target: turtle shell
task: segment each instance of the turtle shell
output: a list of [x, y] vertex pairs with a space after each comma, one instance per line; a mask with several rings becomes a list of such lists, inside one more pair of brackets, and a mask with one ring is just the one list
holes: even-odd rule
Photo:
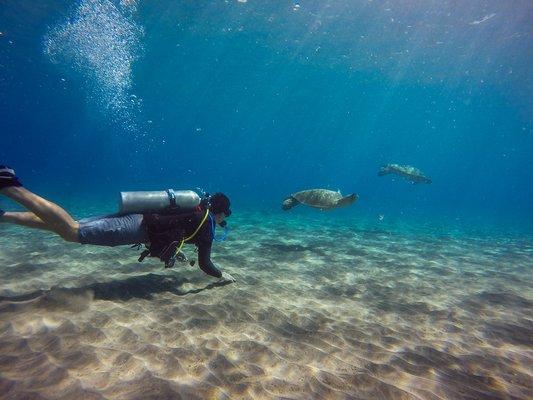
[[311, 207], [327, 209], [328, 208], [332, 208], [336, 206], [338, 201], [343, 197], [339, 192], [337, 192], [325, 189], [309, 189], [311, 190], [306, 190], [295, 193], [292, 196], [301, 203]]

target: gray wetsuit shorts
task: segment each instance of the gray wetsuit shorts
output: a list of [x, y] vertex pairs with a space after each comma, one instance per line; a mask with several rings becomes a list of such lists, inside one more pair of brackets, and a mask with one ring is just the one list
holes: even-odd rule
[[143, 218], [143, 214], [126, 214], [124, 215], [113, 215], [101, 216], [83, 219], [79, 221], [79, 242], [82, 244], [89, 244], [105, 246], [114, 246], [149, 242], [148, 234], [146, 228], [142, 223]]

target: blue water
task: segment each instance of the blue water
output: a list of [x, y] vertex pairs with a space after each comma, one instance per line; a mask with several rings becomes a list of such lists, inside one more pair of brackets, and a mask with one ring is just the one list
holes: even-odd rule
[[[533, 148], [533, 101], [530, 2], [475, 1], [464, 4], [449, 2], [287, 1], [268, 5], [261, 2], [201, 1], [188, 4], [83, 0], [72, 3], [42, 2], [2, 2], [0, 9], [0, 131], [2, 135], [0, 159], [14, 167], [28, 188], [63, 200], [99, 197], [113, 202], [119, 189], [195, 188], [228, 192], [237, 209], [259, 208], [278, 210], [280, 201], [290, 192], [315, 187], [359, 193], [360, 201], [351, 211], [358, 216], [386, 215], [458, 221], [531, 231], [533, 217], [531, 156]], [[391, 162], [414, 165], [432, 178], [433, 184], [415, 186], [403, 181], [377, 177], [378, 166]]]
[[[137, 263], [138, 251], [125, 246], [111, 248], [67, 243], [49, 232], [0, 223], [0, 398], [127, 399], [416, 399], [528, 399], [532, 394], [533, 180], [533, 30], [531, 1], [298, 0], [266, 2], [257, 0], [163, 1], [120, 0], [30, 1], [0, 0], [0, 164], [12, 165], [26, 187], [66, 208], [76, 219], [116, 211], [120, 190], [193, 189], [227, 193], [233, 201], [229, 240], [213, 245], [212, 258], [221, 270], [235, 276], [236, 283], [219, 282], [193, 265], [165, 269], [156, 258]], [[314, 187], [359, 194], [359, 201], [347, 208], [323, 212], [302, 206], [283, 212], [280, 203], [291, 193]], [[390, 163], [407, 164], [420, 169], [433, 183], [415, 185], [392, 175], [377, 177], [380, 166]], [[15, 210], [21, 207], [0, 195], [0, 209]], [[185, 246], [188, 257], [197, 258], [190, 246]]]

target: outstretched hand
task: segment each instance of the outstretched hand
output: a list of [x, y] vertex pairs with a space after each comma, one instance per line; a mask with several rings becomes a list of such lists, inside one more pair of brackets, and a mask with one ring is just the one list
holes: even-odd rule
[[233, 276], [226, 272], [222, 272], [222, 277], [221, 275], [220, 281], [234, 283], [232, 282], [236, 282], [236, 280]]

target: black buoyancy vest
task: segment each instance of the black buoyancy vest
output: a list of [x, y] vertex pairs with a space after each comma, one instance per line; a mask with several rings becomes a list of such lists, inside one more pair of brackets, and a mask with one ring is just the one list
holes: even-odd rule
[[198, 214], [204, 215], [204, 211], [193, 212], [174, 214], [162, 214], [148, 213], [144, 214], [142, 223], [146, 228], [150, 242], [140, 256], [138, 261], [142, 262], [146, 256], [158, 258], [165, 263], [165, 267], [171, 267], [174, 263], [174, 259], [177, 249], [182, 241], [189, 235], [193, 233], [202, 219], [198, 218]]

